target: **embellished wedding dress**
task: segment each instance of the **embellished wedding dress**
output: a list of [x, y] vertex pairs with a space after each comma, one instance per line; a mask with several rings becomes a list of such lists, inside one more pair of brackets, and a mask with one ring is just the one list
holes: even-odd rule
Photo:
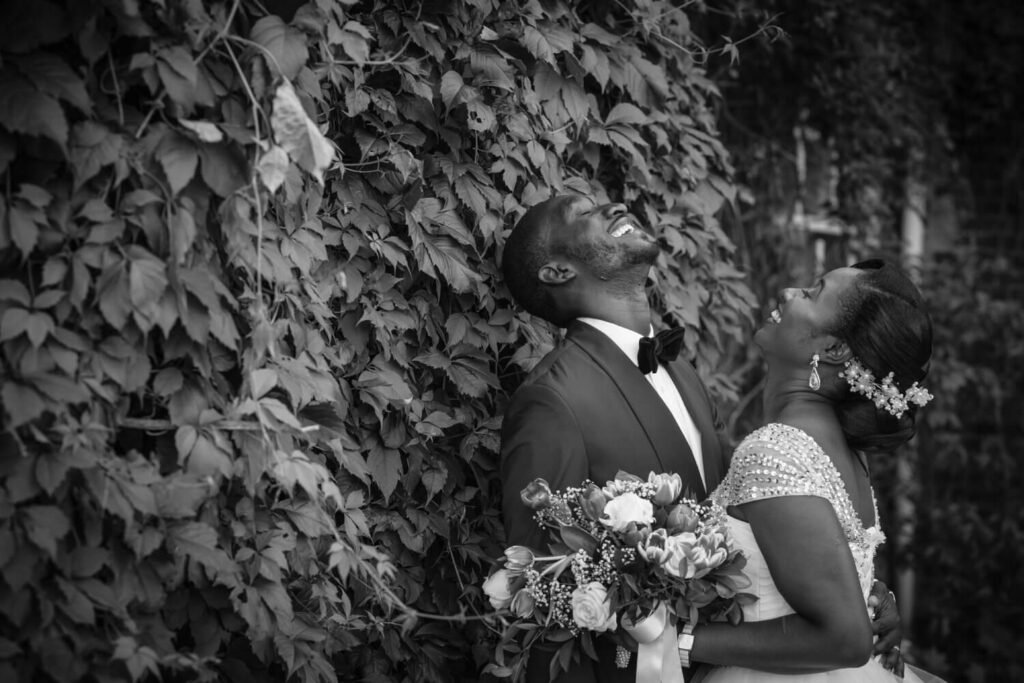
[[[737, 448], [726, 477], [710, 498], [725, 508], [756, 500], [785, 496], [819, 496], [829, 501], [835, 510], [853, 555], [866, 604], [874, 576], [873, 562], [876, 549], [885, 537], [877, 525], [864, 529], [836, 468], [812, 437], [799, 429], [781, 424], [769, 424], [751, 433]], [[741, 667], [717, 667], [711, 670], [703, 683], [871, 683], [917, 683], [921, 681], [908, 668], [903, 680], [887, 670], [873, 657], [864, 666], [811, 674], [774, 674]], [[775, 585], [749, 524], [730, 516], [728, 520], [736, 546], [746, 554], [747, 562], [742, 572], [751, 580], [751, 587], [746, 590], [755, 594], [759, 600], [743, 607], [745, 621], [763, 621], [795, 613]]]

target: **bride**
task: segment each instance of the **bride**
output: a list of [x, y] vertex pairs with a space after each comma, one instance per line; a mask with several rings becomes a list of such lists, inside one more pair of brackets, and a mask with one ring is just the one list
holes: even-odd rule
[[[752, 433], [738, 446], [726, 477], [711, 497], [727, 509], [736, 542], [748, 557], [745, 571], [759, 600], [744, 608], [744, 622], [737, 626], [716, 623], [687, 627], [679, 640], [681, 660], [715, 665], [703, 683], [890, 682], [902, 680], [871, 656], [872, 629], [866, 600], [873, 581], [873, 557], [884, 537], [878, 526], [877, 512], [864, 453], [889, 451], [914, 435], [915, 411], [932, 397], [918, 383], [925, 377], [931, 352], [931, 323], [916, 287], [892, 265], [875, 260], [831, 271], [809, 288], [783, 290], [782, 302], [754, 337], [768, 361], [764, 401], [766, 425]], [[919, 681], [917, 674], [907, 667], [904, 681]], [[900, 659], [895, 647], [889, 662]]]

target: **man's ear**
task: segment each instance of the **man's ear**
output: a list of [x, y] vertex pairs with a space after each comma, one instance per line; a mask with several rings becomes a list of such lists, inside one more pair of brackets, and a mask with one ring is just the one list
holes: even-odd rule
[[832, 337], [830, 342], [825, 346], [824, 361], [835, 364], [840, 364], [852, 360], [854, 356], [848, 345], [844, 342], [836, 338]]
[[574, 268], [567, 263], [554, 261], [546, 263], [540, 267], [538, 274], [538, 278], [540, 282], [550, 285], [558, 285], [567, 283], [576, 277], [576, 272]]

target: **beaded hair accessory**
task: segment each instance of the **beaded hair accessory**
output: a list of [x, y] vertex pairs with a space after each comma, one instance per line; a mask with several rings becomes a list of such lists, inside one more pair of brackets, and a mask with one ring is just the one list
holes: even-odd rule
[[862, 365], [856, 358], [845, 363], [845, 369], [838, 374], [848, 382], [852, 391], [863, 395], [874, 402], [877, 408], [884, 409], [898, 419], [908, 409], [910, 402], [918, 406], [923, 406], [935, 397], [915, 382], [904, 392], [900, 392], [893, 381], [894, 373], [890, 372], [880, 383], [876, 382], [873, 373]]

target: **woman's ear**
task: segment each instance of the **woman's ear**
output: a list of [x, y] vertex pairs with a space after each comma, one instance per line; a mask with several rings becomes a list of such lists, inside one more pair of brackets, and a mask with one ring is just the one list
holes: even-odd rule
[[854, 354], [846, 343], [833, 337], [832, 341], [826, 345], [823, 360], [830, 363], [837, 364], [844, 363], [853, 359]]
[[567, 283], [576, 277], [576, 273], [574, 268], [568, 264], [562, 262], [552, 261], [541, 266], [538, 272], [538, 280], [543, 283], [550, 285], [558, 285]]

